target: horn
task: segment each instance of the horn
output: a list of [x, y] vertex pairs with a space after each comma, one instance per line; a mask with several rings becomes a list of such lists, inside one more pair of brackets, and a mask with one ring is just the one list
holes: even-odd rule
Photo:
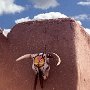
[[32, 54], [26, 54], [16, 59], [16, 61], [19, 61], [25, 58], [30, 58]]
[[58, 58], [58, 61], [57, 66], [60, 65], [61, 61], [60, 57], [55, 53], [51, 53], [54, 55]]

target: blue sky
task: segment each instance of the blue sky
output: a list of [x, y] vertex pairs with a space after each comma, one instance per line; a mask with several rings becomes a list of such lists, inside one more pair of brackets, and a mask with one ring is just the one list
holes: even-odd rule
[[8, 29], [12, 28], [16, 23], [14, 22], [19, 19], [28, 17], [28, 19], [32, 19], [39, 14], [53, 12], [60, 12], [62, 14], [67, 15], [65, 16], [76, 18], [74, 19], [78, 20], [82, 23], [82, 27], [83, 26], [89, 30], [90, 28], [90, 23], [89, 25], [90, 21], [90, 0], [0, 0], [0, 28], [4, 29]]

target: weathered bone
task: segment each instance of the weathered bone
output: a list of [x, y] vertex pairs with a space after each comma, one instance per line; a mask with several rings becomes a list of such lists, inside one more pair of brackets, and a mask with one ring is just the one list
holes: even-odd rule
[[[22, 56], [15, 60], [18, 61], [19, 61], [26, 58], [30, 58], [31, 56], [31, 58], [36, 55], [38, 54], [26, 54]], [[58, 59], [57, 67], [59, 64], [60, 66], [61, 61], [60, 57], [55, 53], [49, 53], [49, 54], [53, 55], [52, 54], [56, 56]]]
[[26, 58], [30, 58], [32, 54], [26, 54], [22, 56], [15, 60], [18, 61], [19, 61]]
[[58, 61], [57, 66], [60, 65], [61, 61], [60, 57], [55, 53], [51, 53], [54, 55], [58, 58]]

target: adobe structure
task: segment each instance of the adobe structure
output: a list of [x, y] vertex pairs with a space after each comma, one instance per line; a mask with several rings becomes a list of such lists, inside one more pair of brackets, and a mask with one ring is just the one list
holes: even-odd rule
[[[39, 21], [32, 21], [21, 23], [18, 24], [13, 27], [11, 31], [8, 35], [7, 38], [1, 33], [0, 34], [0, 90], [33, 90], [34, 78], [34, 74], [31, 67], [32, 63], [32, 59], [28, 59], [17, 62], [15, 60], [22, 55], [28, 53], [47, 52], [53, 52], [57, 53], [60, 57], [62, 61], [60, 66], [56, 67], [56, 61], [52, 59], [50, 61], [51, 68], [50, 75], [48, 79], [49, 80], [44, 81], [44, 86], [43, 90], [90, 90], [90, 37], [79, 24], [75, 21], [69, 18], [65, 19], [61, 18], [63, 19], [55, 19]], [[41, 90], [39, 83], [39, 79], [38, 81], [37, 90]], [[45, 51], [45, 47], [46, 45], [46, 49]]]

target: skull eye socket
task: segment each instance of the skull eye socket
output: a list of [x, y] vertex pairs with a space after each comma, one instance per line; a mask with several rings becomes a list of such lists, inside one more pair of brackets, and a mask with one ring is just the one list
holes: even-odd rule
[[47, 71], [49, 69], [49, 65], [46, 69]]
[[45, 55], [48, 57], [46, 58], [52, 58], [54, 57], [50, 54]]

